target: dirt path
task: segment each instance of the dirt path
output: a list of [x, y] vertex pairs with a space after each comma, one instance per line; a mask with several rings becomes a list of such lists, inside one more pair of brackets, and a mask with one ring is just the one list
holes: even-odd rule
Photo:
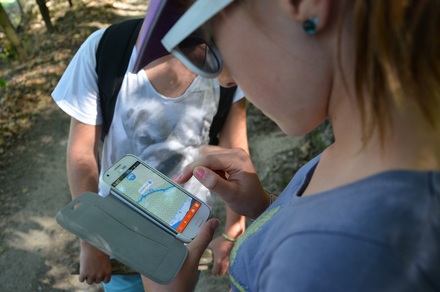
[[71, 262], [76, 258], [77, 240], [70, 234], [57, 225], [54, 219], [56, 212], [70, 201], [70, 197], [65, 170], [65, 152], [69, 123], [67, 116], [52, 106], [34, 121], [32, 129], [24, 141], [2, 158], [2, 167], [0, 171], [0, 212], [1, 216], [0, 225], [1, 232], [0, 247], [0, 291], [73, 291], [87, 288], [78, 284], [76, 279], [69, 275], [68, 268]]

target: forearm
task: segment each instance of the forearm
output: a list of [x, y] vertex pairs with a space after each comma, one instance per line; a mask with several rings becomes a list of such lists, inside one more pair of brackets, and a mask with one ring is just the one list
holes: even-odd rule
[[[70, 125], [69, 140], [67, 146], [67, 176], [69, 183], [70, 192], [73, 199], [85, 192], [98, 192], [99, 174], [98, 150], [100, 131], [100, 127], [84, 124], [72, 118]], [[80, 270], [80, 281], [86, 280], [89, 282], [88, 276], [94, 279], [94, 272], [100, 270], [103, 266], [106, 271], [105, 275], [109, 280], [111, 270], [109, 267], [108, 256], [86, 242], [82, 240], [80, 241], [81, 251], [80, 261], [82, 266]]]
[[76, 198], [78, 196], [82, 193], [87, 191], [94, 192], [98, 192], [98, 184], [99, 172], [97, 163], [93, 161], [97, 158], [96, 157], [90, 156], [82, 156], [79, 158], [74, 158], [77, 156], [75, 155], [68, 156], [67, 169], [69, 185], [70, 190], [72, 198]]
[[99, 135], [97, 127], [88, 125], [82, 124], [77, 121], [72, 119], [67, 150], [67, 173], [70, 191], [72, 198], [75, 198], [85, 191], [98, 192], [99, 173], [98, 152]]
[[219, 146], [226, 148], [241, 148], [249, 153], [248, 147], [248, 143], [246, 123], [246, 101], [244, 97], [243, 99], [236, 102], [232, 105], [230, 111], [223, 127], [220, 133]]

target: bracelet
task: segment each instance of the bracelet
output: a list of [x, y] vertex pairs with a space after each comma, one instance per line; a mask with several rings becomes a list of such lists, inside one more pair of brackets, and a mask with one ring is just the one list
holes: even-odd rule
[[228, 236], [223, 232], [222, 233], [222, 237], [228, 241], [234, 243], [238, 240], [233, 238], [232, 238]]

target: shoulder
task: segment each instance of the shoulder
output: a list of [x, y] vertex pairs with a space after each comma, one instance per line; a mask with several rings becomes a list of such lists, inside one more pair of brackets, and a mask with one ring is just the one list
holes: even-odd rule
[[[259, 288], [263, 291], [281, 291], [285, 287], [296, 287], [298, 291], [383, 291], [384, 287], [392, 287], [397, 284], [399, 288], [408, 289], [405, 273], [403, 260], [386, 247], [364, 239], [349, 236], [342, 234], [322, 232], [308, 232], [310, 233], [296, 234], [288, 237], [276, 247], [260, 278]], [[394, 291], [403, 291], [399, 289], [390, 289]]]
[[83, 43], [70, 62], [57, 85], [52, 93], [53, 98], [59, 107], [72, 117], [86, 124], [93, 125], [97, 125], [102, 123], [102, 119], [99, 105], [98, 96], [96, 65], [96, 51], [103, 33], [106, 29], [99, 29], [91, 34]]
[[[266, 279], [272, 289], [282, 281], [291, 281], [283, 284], [299, 287], [314, 287], [313, 291], [318, 291], [324, 288], [320, 283], [314, 283], [315, 278], [323, 279], [322, 283], [333, 286], [342, 291], [358, 290], [356, 287], [364, 287], [365, 291], [375, 291], [395, 285], [401, 285], [390, 290], [403, 291], [407, 289], [429, 291], [436, 285], [440, 286], [440, 252], [437, 248], [440, 244], [440, 221], [439, 190], [433, 190], [433, 180], [438, 182], [439, 173], [436, 180], [431, 173], [421, 173], [406, 171], [395, 171], [380, 174], [330, 192], [302, 198], [298, 198], [286, 203], [277, 220], [278, 226], [285, 226], [282, 235], [267, 234], [273, 244], [267, 248], [271, 253], [267, 260]], [[285, 274], [286, 270], [294, 271], [296, 277], [282, 280], [276, 277], [287, 277], [287, 275], [273, 275], [277, 273]], [[362, 274], [357, 273], [362, 266]]]

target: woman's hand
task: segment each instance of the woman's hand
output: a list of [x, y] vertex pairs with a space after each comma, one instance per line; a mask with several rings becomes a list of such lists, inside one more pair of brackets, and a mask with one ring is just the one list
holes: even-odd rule
[[211, 219], [204, 224], [198, 236], [191, 242], [187, 245], [188, 251], [188, 255], [177, 277], [168, 285], [161, 285], [143, 276], [142, 279], [145, 291], [167, 291], [174, 292], [193, 291], [197, 282], [198, 274], [198, 266], [203, 253], [208, 246], [212, 239], [215, 231], [219, 225], [219, 221], [215, 219]]
[[228, 149], [212, 146], [204, 146], [201, 150], [201, 156], [196, 160], [184, 168], [182, 172], [174, 181], [181, 184], [189, 180], [193, 175], [206, 187], [221, 197], [232, 210], [251, 219], [257, 218], [260, 214], [266, 210], [269, 205], [269, 197], [263, 188], [254, 168], [253, 164], [248, 154], [243, 149]]

